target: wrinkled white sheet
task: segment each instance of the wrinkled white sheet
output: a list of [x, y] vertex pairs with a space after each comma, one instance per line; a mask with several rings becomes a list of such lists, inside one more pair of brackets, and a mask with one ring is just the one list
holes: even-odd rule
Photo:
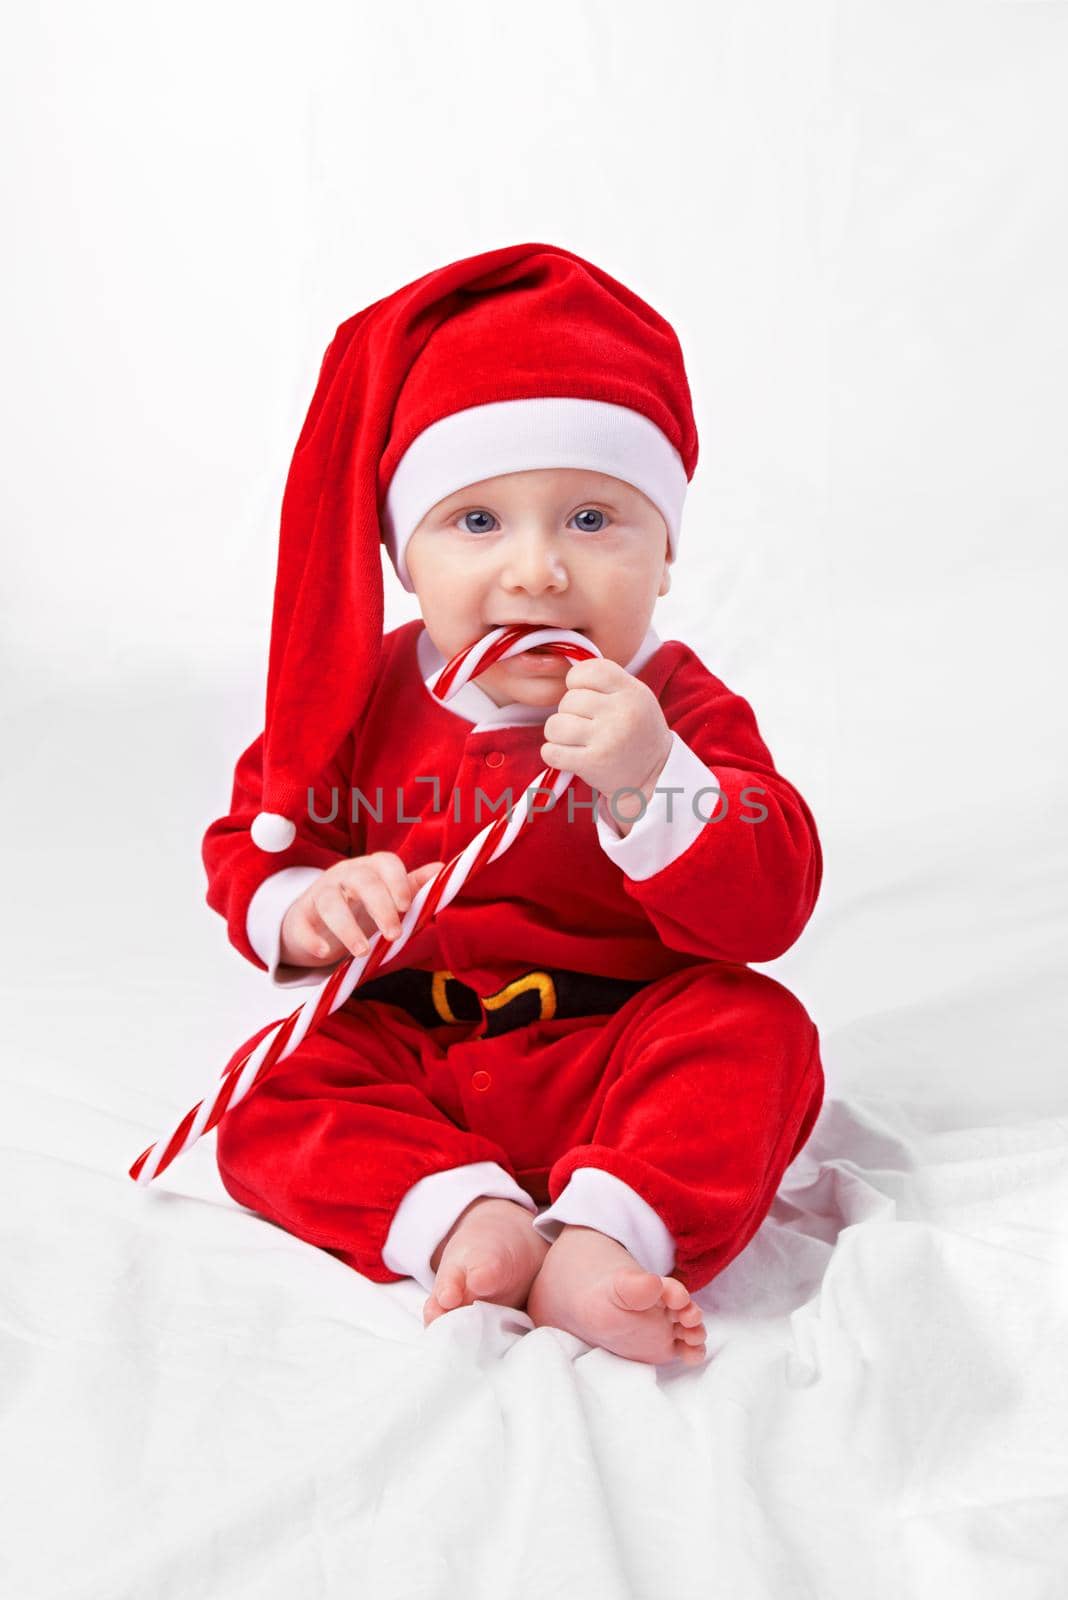
[[379, 1287], [227, 1201], [204, 1142], [146, 1199], [123, 1175], [145, 1128], [68, 1095], [28, 1089], [16, 1096], [0, 1163], [2, 1413], [5, 1461], [3, 1593], [14, 1600], [314, 1596], [650, 1596], [703, 1593], [769, 1596], [1053, 1596], [1052, 1575], [1068, 1571], [1065, 1236], [1068, 1207], [1068, 1129], [1063, 1118], [937, 1131], [889, 1100], [832, 1101], [753, 1244], [700, 1298], [707, 1311], [710, 1361], [698, 1372], [630, 1364], [513, 1312], [479, 1303], [421, 1329], [422, 1291], [409, 1281]]

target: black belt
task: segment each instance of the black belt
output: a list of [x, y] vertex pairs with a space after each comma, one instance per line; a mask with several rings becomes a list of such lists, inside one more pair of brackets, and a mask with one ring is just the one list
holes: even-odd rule
[[612, 1014], [652, 980], [631, 981], [559, 969], [536, 969], [521, 975], [493, 994], [483, 997], [448, 971], [405, 968], [381, 975], [357, 987], [346, 1003], [350, 1005], [365, 997], [400, 1006], [425, 1027], [486, 1020], [480, 1037], [494, 1036], [549, 1018]]

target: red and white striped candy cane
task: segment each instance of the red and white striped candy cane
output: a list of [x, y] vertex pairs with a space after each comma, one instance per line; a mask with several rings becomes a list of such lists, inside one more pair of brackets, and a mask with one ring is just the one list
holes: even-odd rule
[[[339, 965], [298, 1009], [274, 1025], [248, 1054], [223, 1070], [222, 1082], [184, 1116], [171, 1134], [148, 1147], [129, 1168], [129, 1176], [144, 1187], [221, 1120], [227, 1110], [241, 1101], [263, 1074], [293, 1051], [330, 1013], [342, 1006], [359, 984], [396, 958], [407, 942], [456, 897], [467, 878], [484, 864], [501, 856], [532, 821], [531, 796], [539, 791], [552, 792], [554, 806], [575, 775], [546, 766], [525, 793], [523, 807], [510, 807], [511, 815], [497, 817], [418, 891], [403, 919], [398, 937], [388, 942], [379, 930], [372, 936], [367, 953]], [[457, 654], [428, 683], [429, 690], [444, 702], [495, 663], [543, 645], [545, 653], [582, 661], [602, 654], [585, 636], [568, 630], [518, 625], [496, 629]], [[553, 771], [558, 773], [550, 786], [545, 782]]]

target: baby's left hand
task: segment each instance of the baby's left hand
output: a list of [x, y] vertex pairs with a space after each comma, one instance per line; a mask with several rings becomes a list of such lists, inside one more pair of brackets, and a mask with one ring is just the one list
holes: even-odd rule
[[[653, 691], [616, 662], [606, 658], [594, 658], [574, 663], [565, 677], [566, 690], [556, 711], [547, 718], [544, 727], [546, 742], [541, 746], [540, 759], [557, 770], [573, 772], [592, 788], [611, 798], [619, 788], [637, 788], [650, 800], [671, 749], [672, 734]], [[636, 816], [642, 807], [634, 795], [621, 795], [614, 805], [616, 816]]]

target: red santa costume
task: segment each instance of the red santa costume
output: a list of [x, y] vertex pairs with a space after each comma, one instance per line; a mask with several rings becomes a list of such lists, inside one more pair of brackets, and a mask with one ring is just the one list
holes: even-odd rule
[[[803, 797], [776, 769], [749, 705], [712, 674], [689, 647], [650, 631], [626, 668], [654, 692], [673, 736], [652, 802], [622, 836], [608, 800], [576, 778], [499, 859], [488, 862], [405, 948], [403, 963], [364, 984], [230, 1110], [217, 1129], [218, 1170], [230, 1196], [381, 1282], [409, 1275], [430, 1290], [432, 1252], [465, 1207], [480, 1194], [516, 1199], [550, 1241], [565, 1223], [582, 1223], [618, 1238], [642, 1265], [698, 1290], [746, 1246], [815, 1122], [824, 1093], [817, 1029], [786, 987], [746, 964], [776, 958], [798, 938], [814, 907], [823, 868], [816, 826]], [[493, 251], [430, 274], [343, 324], [331, 345], [286, 484], [264, 732], [238, 758], [229, 810], [204, 835], [209, 904], [225, 917], [232, 943], [283, 987], [321, 982], [323, 971], [279, 966], [280, 927], [287, 908], [322, 871], [351, 856], [394, 851], [408, 868], [450, 857], [523, 792], [540, 770], [546, 707], [496, 703], [472, 681], [445, 704], [429, 691], [445, 662], [420, 620], [381, 636], [380, 536], [406, 589], [405, 543], [431, 506], [468, 483], [527, 468], [573, 466], [616, 476], [640, 489], [664, 515], [672, 558], [698, 443], [675, 333], [647, 304], [579, 256], [543, 244]]]

